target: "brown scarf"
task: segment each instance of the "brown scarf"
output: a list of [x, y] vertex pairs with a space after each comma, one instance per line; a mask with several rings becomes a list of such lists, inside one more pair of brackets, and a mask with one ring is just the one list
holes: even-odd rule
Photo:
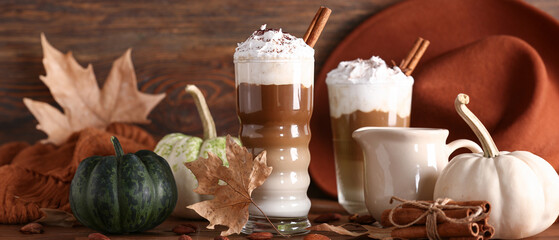
[[69, 196], [70, 183], [79, 164], [83, 159], [95, 155], [115, 155], [109, 136], [117, 136], [126, 152], [133, 152], [143, 149], [152, 150], [156, 143], [153, 137], [139, 127], [123, 124], [111, 124], [105, 131], [92, 128], [85, 129], [72, 135], [65, 143], [59, 146], [39, 143], [32, 145], [22, 142], [12, 142], [0, 146], [0, 224], [14, 224], [25, 223], [41, 218], [42, 214], [38, 209], [43, 208], [49, 208], [70, 211]]

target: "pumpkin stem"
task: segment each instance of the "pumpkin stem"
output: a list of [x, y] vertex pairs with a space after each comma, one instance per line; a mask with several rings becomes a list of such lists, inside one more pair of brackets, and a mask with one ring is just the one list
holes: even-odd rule
[[495, 157], [499, 155], [499, 151], [496, 146], [491, 136], [488, 131], [478, 118], [465, 106], [469, 103], [469, 96], [465, 94], [459, 93], [455, 100], [455, 107], [457, 112], [473, 131], [478, 138], [481, 144], [484, 153], [484, 157], [489, 158]]
[[194, 99], [199, 114], [203, 125], [204, 135], [204, 139], [216, 138], [217, 136], [215, 123], [212, 116], [205, 99], [201, 91], [194, 85], [187, 85], [185, 89], [187, 93], [189, 93]]
[[111, 141], [113, 145], [116, 155], [117, 159], [118, 159], [125, 154], [120, 144], [118, 139], [114, 136], [111, 136]]

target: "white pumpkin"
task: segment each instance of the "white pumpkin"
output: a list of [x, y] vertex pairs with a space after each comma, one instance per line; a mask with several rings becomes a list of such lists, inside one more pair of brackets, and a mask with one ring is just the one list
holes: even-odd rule
[[543, 231], [553, 224], [559, 214], [559, 176], [552, 166], [545, 160], [529, 152], [524, 151], [506, 152], [499, 152], [487, 130], [466, 106], [470, 98], [464, 94], [459, 94], [455, 102], [456, 109], [462, 118], [467, 122], [481, 142], [484, 152], [460, 154], [452, 159], [439, 176], [434, 191], [434, 199], [447, 197], [458, 201], [475, 200], [486, 200], [490, 202], [492, 207], [488, 222], [495, 227], [495, 238], [517, 239], [533, 236]]
[[[154, 152], [166, 159], [171, 167], [177, 187], [178, 193], [178, 198], [176, 206], [172, 213], [173, 216], [192, 219], [198, 219], [202, 218], [193, 210], [187, 208], [187, 206], [201, 201], [212, 199], [212, 195], [202, 195], [198, 194], [193, 191], [198, 185], [196, 178], [192, 172], [183, 163], [195, 161], [200, 157], [207, 158], [208, 156], [207, 152], [211, 152], [218, 156], [224, 163], [228, 167], [226, 156], [226, 136], [217, 137], [215, 124], [203, 95], [199, 89], [193, 85], [187, 85], [186, 91], [193, 96], [204, 127], [204, 139], [179, 133], [172, 133], [165, 136], [159, 141], [155, 148]], [[239, 144], [240, 140], [236, 138], [232, 138]]]

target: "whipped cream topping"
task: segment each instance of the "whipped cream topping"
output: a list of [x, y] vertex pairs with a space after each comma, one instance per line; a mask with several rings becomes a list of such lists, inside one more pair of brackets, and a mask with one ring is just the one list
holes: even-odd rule
[[407, 76], [396, 66], [389, 68], [386, 64], [384, 60], [377, 56], [374, 56], [367, 60], [359, 59], [348, 61], [341, 61], [335, 70], [330, 71], [327, 75], [326, 84], [341, 84], [348, 83], [346, 84], [366, 83], [390, 81], [400, 81], [413, 82], [413, 78], [411, 76]]
[[309, 59], [314, 58], [314, 49], [307, 45], [302, 38], [298, 38], [288, 33], [283, 32], [282, 29], [267, 29], [265, 24], [261, 26], [260, 30], [255, 31], [246, 41], [239, 43], [234, 54], [234, 60], [251, 59]]
[[337, 68], [329, 72], [326, 79], [328, 90], [330, 110], [330, 116], [338, 118], [343, 114], [350, 114], [356, 111], [369, 112], [373, 111], [390, 112], [395, 112], [401, 117], [408, 117], [410, 113], [412, 90], [414, 79], [410, 76], [406, 76], [397, 66], [389, 68], [381, 58], [374, 56], [370, 59], [366, 60], [358, 59], [351, 61], [340, 62]]

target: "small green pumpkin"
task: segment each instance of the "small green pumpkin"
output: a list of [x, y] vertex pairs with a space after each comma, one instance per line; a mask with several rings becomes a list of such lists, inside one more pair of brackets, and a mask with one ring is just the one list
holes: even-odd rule
[[[212, 195], [200, 195], [192, 191], [197, 187], [197, 181], [194, 175], [183, 163], [194, 161], [200, 157], [207, 158], [207, 153], [211, 152], [217, 155], [223, 162], [225, 166], [229, 166], [225, 156], [226, 142], [226, 136], [217, 137], [215, 123], [202, 93], [195, 85], [187, 85], [185, 90], [194, 98], [199, 115], [203, 124], [204, 134], [203, 139], [198, 137], [186, 135], [182, 133], [172, 133], [165, 136], [159, 141], [154, 151], [156, 153], [167, 160], [172, 169], [177, 184], [178, 194], [178, 201], [175, 209], [172, 214], [173, 216], [194, 219], [201, 217], [193, 210], [186, 208], [186, 206], [202, 201], [211, 199]], [[240, 145], [240, 139], [233, 138], [236, 143]]]
[[164, 159], [153, 152], [146, 150], [141, 150], [133, 154], [124, 154], [118, 139], [114, 135], [111, 139], [117, 156], [94, 156], [84, 159], [78, 167], [70, 186], [70, 204], [74, 215], [82, 224], [94, 230], [106, 233], [115, 233], [119, 234], [144, 231], [155, 227], [163, 222], [171, 213], [177, 203], [177, 190], [175, 181], [168, 163]]

